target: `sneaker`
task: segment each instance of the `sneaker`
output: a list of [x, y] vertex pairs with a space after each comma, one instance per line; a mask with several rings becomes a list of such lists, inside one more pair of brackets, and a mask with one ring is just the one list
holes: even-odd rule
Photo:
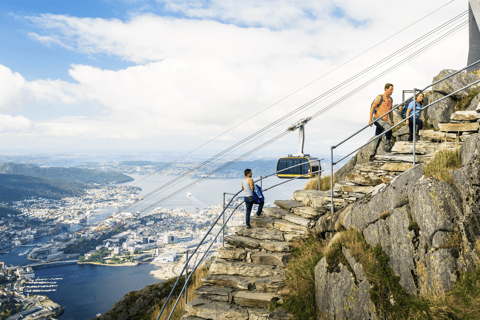
[[263, 213], [258, 213], [257, 212], [256, 217], [264, 217]]
[[245, 229], [246, 228], [247, 229], [251, 229], [251, 226], [250, 225], [246, 225]]

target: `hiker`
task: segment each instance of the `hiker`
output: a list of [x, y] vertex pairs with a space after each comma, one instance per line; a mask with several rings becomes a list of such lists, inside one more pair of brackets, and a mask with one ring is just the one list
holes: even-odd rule
[[[246, 178], [242, 182], [242, 190], [244, 190], [244, 197], [246, 208], [246, 227], [247, 229], [251, 228], [250, 223], [250, 216], [254, 202], [253, 196], [254, 184], [252, 177], [252, 170], [247, 168], [244, 172]], [[261, 216], [262, 211], [264, 204], [262, 200], [258, 205], [256, 216]]]
[[[378, 121], [374, 123], [376, 127], [375, 135], [377, 136], [385, 131], [390, 129], [394, 125], [393, 116], [392, 112], [385, 116], [385, 114], [391, 110], [393, 104], [393, 100], [391, 97], [394, 88], [392, 83], [387, 83], [384, 87], [385, 92], [381, 95], [378, 95], [372, 103], [370, 112], [369, 123], [371, 125], [373, 121], [374, 121], [381, 117]], [[393, 146], [392, 137], [392, 131], [388, 131], [385, 135], [384, 146], [385, 151], [390, 152]], [[377, 137], [375, 144], [375, 150], [378, 144], [379, 140]]]
[[[421, 140], [418, 136], [419, 131], [422, 130], [423, 126], [423, 121], [419, 118], [421, 113], [423, 109], [422, 108], [423, 103], [424, 95], [423, 93], [418, 93], [415, 98], [416, 102], [415, 110], [416, 108], [415, 122], [416, 126], [415, 135], [417, 136], [416, 141]], [[413, 141], [413, 116], [412, 118], [407, 120], [406, 123], [409, 127], [409, 136], [408, 141]], [[409, 117], [413, 112], [414, 105], [414, 101], [413, 100], [409, 103], [406, 115], [406, 117]]]

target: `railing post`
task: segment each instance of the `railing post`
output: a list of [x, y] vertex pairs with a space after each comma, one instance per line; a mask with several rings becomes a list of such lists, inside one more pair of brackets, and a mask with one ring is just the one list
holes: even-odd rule
[[321, 170], [320, 172], [321, 168], [320, 170], [321, 166], [321, 163], [319, 159], [318, 161], [318, 169], [319, 167], [318, 172], [319, 170], [318, 175], [318, 189], [320, 192], [321, 188]]
[[[416, 148], [416, 96], [416, 90], [414, 87], [413, 92], [413, 121], [412, 125], [413, 129], [413, 166], [415, 166]], [[407, 105], [407, 109], [408, 111], [408, 107]]]
[[[186, 282], [185, 291], [185, 306], [188, 302], [187, 303], [188, 296], [188, 292], [187, 294], [188, 288], [188, 281], [187, 283], [188, 277], [188, 249], [186, 252], [186, 260], [185, 277], [185, 284]], [[187, 311], [184, 312], [187, 313]]]
[[223, 195], [223, 217], [222, 234], [222, 247], [224, 247], [225, 228], [225, 198], [226, 192], [224, 192]]
[[331, 190], [330, 188], [331, 196], [331, 212], [333, 215], [334, 211], [333, 193], [334, 184], [334, 180], [333, 167], [334, 164], [333, 161], [333, 154], [334, 146], [331, 146]]
[[263, 190], [263, 176], [260, 176], [260, 186]]

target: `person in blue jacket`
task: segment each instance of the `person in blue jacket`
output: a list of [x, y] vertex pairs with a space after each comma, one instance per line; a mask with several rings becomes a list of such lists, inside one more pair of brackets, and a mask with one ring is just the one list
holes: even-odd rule
[[[423, 121], [419, 118], [422, 111], [423, 100], [424, 96], [423, 93], [420, 93], [416, 95], [416, 103], [415, 110], [416, 108], [415, 122], [417, 129], [416, 131], [415, 129], [415, 133], [418, 137], [418, 133], [423, 127]], [[409, 127], [409, 136], [408, 141], [413, 141], [413, 117], [406, 121], [406, 123]], [[413, 99], [409, 104], [407, 110], [406, 117], [408, 117], [413, 114], [414, 103]], [[420, 140], [419, 138], [415, 140]]]

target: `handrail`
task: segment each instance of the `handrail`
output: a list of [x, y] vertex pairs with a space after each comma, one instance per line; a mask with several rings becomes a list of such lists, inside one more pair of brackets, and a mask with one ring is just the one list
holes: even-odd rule
[[387, 130], [385, 130], [380, 134], [374, 137], [366, 143], [335, 162], [333, 160], [333, 153], [335, 149], [358, 134], [359, 133], [372, 125], [404, 104], [411, 99], [414, 101], [417, 92], [421, 93], [427, 89], [458, 74], [471, 67], [479, 63], [479, 60], [455, 72], [427, 86], [423, 89], [418, 89], [414, 88], [413, 95], [398, 105], [394, 106], [390, 110], [356, 132], [336, 145], [331, 146], [331, 213], [334, 213], [333, 194], [333, 182], [334, 178], [333, 171], [333, 166], [337, 164], [370, 143], [381, 137], [409, 119], [413, 117], [414, 134], [413, 141], [413, 165], [415, 165], [415, 146], [416, 142], [415, 133], [415, 118], [413, 116], [433, 105], [449, 97], [474, 85], [480, 83], [480, 80], [474, 82], [433, 102], [422, 108], [417, 113], [416, 107], [416, 103], [414, 103], [414, 108], [413, 113]]
[[[212, 241], [202, 257], [199, 261], [195, 266], [188, 277], [185, 281], [181, 291], [179, 294], [177, 299], [168, 318], [168, 320], [172, 317], [174, 311], [181, 297], [181, 296], [188, 286], [188, 283], [191, 277], [203, 260], [218, 237], [220, 233], [224, 231], [224, 229], [228, 222], [240, 205], [241, 205], [245, 202], [243, 201], [239, 203], [225, 221], [225, 217], [226, 209], [228, 209], [232, 202], [242, 191], [242, 189], [235, 194], [232, 194], [233, 196], [228, 203], [223, 209], [221, 213], [217, 218], [203, 238], [188, 259], [186, 259], [185, 265], [177, 279], [158, 316], [157, 315], [157, 320], [158, 320], [163, 313], [165, 308], [167, 304], [170, 300], [177, 285], [181, 277], [185, 270], [188, 266], [191, 260], [195, 254], [204, 243], [203, 243], [207, 236], [209, 236], [211, 232], [216, 225], [222, 216], [224, 222], [220, 229]], [[267, 191], [275, 187], [280, 185], [300, 178], [309, 175], [319, 173], [319, 177], [323, 170], [320, 170], [301, 175], [278, 184], [268, 188], [263, 191]], [[267, 176], [263, 177], [253, 182], [262, 181], [264, 178], [269, 177], [278, 173], [296, 166], [303, 165], [306, 163], [301, 163], [303, 164], [296, 165], [289, 168], [283, 169]], [[314, 161], [320, 161], [324, 159], [320, 159]], [[224, 195], [228, 193], [224, 193]]]

